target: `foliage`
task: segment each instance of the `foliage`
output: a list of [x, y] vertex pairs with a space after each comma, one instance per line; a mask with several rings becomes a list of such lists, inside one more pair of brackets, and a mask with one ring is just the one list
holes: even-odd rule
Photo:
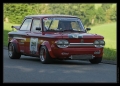
[[97, 24], [102, 23], [104, 23], [116, 21], [116, 4], [112, 3], [114, 4], [110, 3], [102, 4], [97, 7], [97, 10], [96, 7], [98, 5], [94, 4], [90, 3], [91, 4], [79, 3], [70, 4], [72, 3], [66, 3], [58, 4], [60, 3], [55, 4], [53, 3], [49, 4], [41, 3], [43, 4], [39, 3], [18, 3], [20, 4], [14, 3], [4, 3], [4, 21], [7, 21], [11, 23], [21, 23], [24, 18], [26, 15], [39, 14], [64, 14], [77, 16], [82, 20], [83, 24], [88, 27], [88, 26]]

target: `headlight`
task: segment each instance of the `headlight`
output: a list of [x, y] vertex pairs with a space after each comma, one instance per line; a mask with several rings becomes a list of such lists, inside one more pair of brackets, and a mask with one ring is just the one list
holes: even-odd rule
[[59, 40], [55, 42], [58, 47], [60, 48], [64, 48], [68, 47], [69, 43], [67, 40]]
[[95, 40], [94, 43], [95, 45], [99, 45], [100, 44], [98, 40]]
[[64, 45], [68, 45], [70, 43], [66, 40], [64, 40], [63, 43]]
[[105, 41], [103, 40], [95, 40], [94, 43], [95, 47], [104, 47], [105, 43]]
[[99, 40], [100, 44], [101, 45], [105, 45], [105, 41], [103, 40]]
[[57, 40], [57, 45], [62, 45], [63, 43], [63, 42], [59, 40], [58, 42]]

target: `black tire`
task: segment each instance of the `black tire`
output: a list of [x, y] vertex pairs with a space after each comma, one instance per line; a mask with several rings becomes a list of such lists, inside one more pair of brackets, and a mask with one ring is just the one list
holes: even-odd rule
[[8, 52], [9, 58], [14, 59], [20, 59], [21, 55], [19, 52], [18, 54], [13, 43], [10, 43], [8, 47]]
[[51, 62], [51, 58], [49, 54], [48, 49], [47, 50], [46, 46], [41, 46], [40, 51], [40, 57], [39, 55], [40, 59], [40, 60], [43, 64], [47, 64]]
[[99, 58], [90, 59], [89, 61], [93, 64], [97, 64], [101, 62], [102, 61], [102, 57], [97, 57]]

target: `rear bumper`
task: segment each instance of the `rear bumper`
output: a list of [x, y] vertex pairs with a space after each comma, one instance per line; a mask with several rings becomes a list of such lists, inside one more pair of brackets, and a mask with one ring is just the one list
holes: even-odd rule
[[52, 52], [54, 56], [53, 59], [54, 57], [57, 58], [66, 59], [71, 57], [71, 55], [92, 55], [94, 57], [102, 57], [103, 53], [103, 48], [54, 48], [53, 47]]

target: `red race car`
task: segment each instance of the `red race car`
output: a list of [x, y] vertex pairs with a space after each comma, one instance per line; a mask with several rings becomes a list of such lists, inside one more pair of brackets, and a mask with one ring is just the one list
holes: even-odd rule
[[105, 44], [104, 37], [100, 35], [87, 33], [90, 29], [91, 28], [84, 28], [84, 27], [81, 21], [77, 16], [63, 15], [30, 15], [26, 16], [23, 22], [20, 26], [13, 26], [11, 27], [16, 29], [16, 31], [12, 31], [8, 33], [8, 40], [9, 38], [8, 47], [8, 54], [11, 59], [20, 59], [21, 55], [37, 57], [41, 58], [40, 59], [40, 60], [43, 64], [48, 63], [52, 61], [52, 59], [67, 60], [87, 60], [91, 62], [92, 64], [96, 64], [100, 63], [102, 59], [104, 46]]

